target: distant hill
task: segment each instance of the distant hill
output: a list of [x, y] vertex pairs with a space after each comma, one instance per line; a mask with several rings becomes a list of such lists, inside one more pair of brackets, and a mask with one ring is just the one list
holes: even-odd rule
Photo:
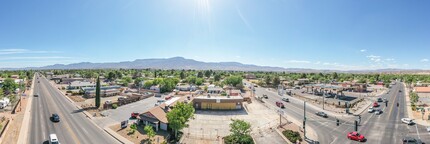
[[14, 68], [4, 68], [0, 70], [14, 70], [31, 69], [35, 70], [56, 69], [121, 69], [119, 68], [128, 69], [148, 69], [146, 68], [155, 69], [180, 69], [207, 70], [215, 70], [238, 71], [270, 71], [279, 72], [286, 71], [284, 72], [311, 73], [320, 73], [318, 72], [327, 73], [335, 72], [346, 73], [429, 73], [430, 71], [426, 70], [412, 69], [389, 69], [367, 70], [351, 70], [347, 71], [335, 70], [319, 70], [315, 69], [293, 68], [288, 68], [265, 66], [261, 66], [249, 64], [244, 64], [236, 62], [205, 62], [197, 61], [192, 59], [188, 59], [181, 57], [173, 57], [171, 58], [165, 58], [143, 59], [139, 59], [132, 61], [117, 62], [97, 63], [85, 62], [69, 64], [58, 64], [40, 67]]
[[63, 65], [65, 64], [58, 64], [41, 67], [35, 67], [23, 68], [26, 69], [121, 69], [119, 68], [128, 69], [145, 69], [149, 68], [154, 69], [183, 69], [206, 70], [210, 69], [215, 70], [221, 70], [244, 71], [286, 71], [287, 69], [279, 67], [261, 66], [246, 64], [235, 62], [204, 62], [198, 61], [191, 59], [186, 59], [182, 57], [175, 57], [171, 58], [162, 59], [164, 58], [156, 59], [139, 59], [132, 61], [117, 62], [101, 63], [94, 63], [86, 62]]

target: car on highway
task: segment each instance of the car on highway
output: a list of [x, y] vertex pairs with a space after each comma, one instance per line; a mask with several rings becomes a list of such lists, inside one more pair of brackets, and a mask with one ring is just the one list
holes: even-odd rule
[[322, 112], [316, 112], [315, 114], [322, 117], [327, 118], [328, 116], [326, 113]]
[[132, 112], [131, 114], [131, 118], [134, 119], [136, 119], [139, 115], [140, 114], [136, 112]]
[[378, 102], [374, 102], [373, 105], [373, 107], [379, 107], [379, 106]]
[[276, 104], [276, 106], [281, 108], [285, 108], [284, 104], [281, 102], [277, 101]]
[[378, 98], [377, 101], [378, 102], [383, 102], [382, 98]]
[[402, 90], [399, 90], [399, 92], [402, 92]]
[[264, 94], [263, 93], [263, 98], [268, 99], [268, 96]]
[[368, 112], [370, 113], [374, 112], [374, 108], [373, 107], [369, 107], [371, 108], [368, 108]]
[[282, 98], [282, 101], [289, 102], [289, 99], [287, 98]]
[[33, 97], [38, 97], [39, 95], [39, 93], [37, 93], [33, 95], [35, 96]]
[[366, 141], [365, 140], [365, 137], [357, 132], [349, 132], [347, 136], [348, 139], [357, 141], [362, 142]]
[[419, 139], [418, 139], [411, 137], [404, 137], [402, 140], [403, 144], [423, 144], [423, 142]]
[[414, 123], [412, 119], [408, 118], [402, 118], [401, 121], [406, 124], [410, 125]]
[[376, 115], [378, 115], [382, 114], [382, 110], [378, 109], [376, 109], [375, 112]]
[[52, 113], [51, 120], [54, 122], [60, 122], [60, 118], [58, 114], [54, 113], [53, 115]]
[[57, 134], [50, 134], [49, 137], [49, 144], [60, 144], [58, 139], [56, 135]]

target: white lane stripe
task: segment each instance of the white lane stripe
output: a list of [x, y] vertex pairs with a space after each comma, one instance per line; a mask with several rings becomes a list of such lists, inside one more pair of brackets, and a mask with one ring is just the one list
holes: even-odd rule
[[419, 140], [420, 138], [421, 140], [420, 136], [417, 126], [417, 124], [415, 124], [416, 129]]

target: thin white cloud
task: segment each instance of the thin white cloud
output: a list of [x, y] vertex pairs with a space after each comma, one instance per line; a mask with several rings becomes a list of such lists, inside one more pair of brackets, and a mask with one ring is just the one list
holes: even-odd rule
[[237, 55], [239, 56], [234, 56], [237, 58], [241, 58], [241, 56]]
[[25, 49], [0, 49], [0, 55], [4, 55], [17, 54], [35, 53], [40, 53], [38, 54], [47, 53], [60, 53], [57, 51], [37, 51]]
[[43, 56], [39, 57], [1, 57], [0, 60], [38, 60], [53, 59], [70, 59], [70, 57], [53, 56], [52, 56]]
[[360, 52], [366, 52], [368, 50], [364, 49], [361, 49]]
[[320, 62], [322, 61], [318, 61], [314, 63], [317, 64], [317, 65], [322, 63]]
[[370, 58], [368, 59], [374, 62], [378, 62], [376, 63], [381, 62], [381, 56], [370, 55], [365, 57]]
[[307, 63], [305, 64], [310, 63], [312, 63], [310, 61], [300, 60], [290, 60], [288, 61], [284, 61], [287, 63]]
[[429, 62], [429, 59], [421, 59], [420, 62]]

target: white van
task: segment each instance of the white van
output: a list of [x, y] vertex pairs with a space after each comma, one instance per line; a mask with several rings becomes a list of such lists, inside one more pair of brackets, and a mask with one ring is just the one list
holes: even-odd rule
[[58, 139], [56, 135], [57, 134], [50, 134], [49, 137], [49, 144], [60, 144]]

